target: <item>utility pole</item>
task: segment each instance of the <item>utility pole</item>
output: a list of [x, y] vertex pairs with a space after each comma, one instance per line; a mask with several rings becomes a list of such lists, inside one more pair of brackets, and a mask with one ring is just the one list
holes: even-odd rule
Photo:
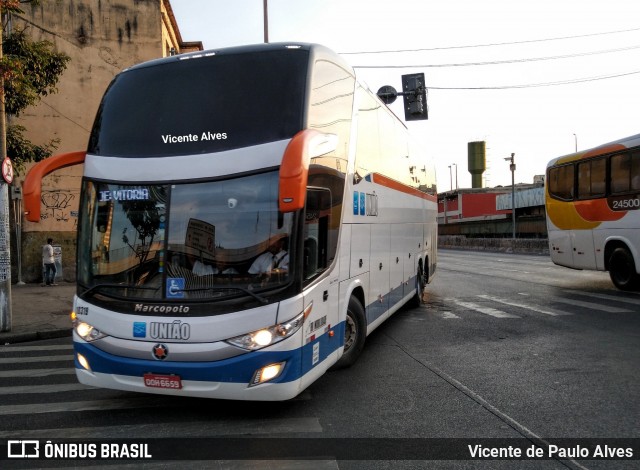
[[[8, 188], [9, 184], [4, 177], [0, 179], [0, 331], [10, 331], [12, 314], [11, 305], [11, 271], [10, 248], [9, 211], [9, 193]], [[0, 160], [4, 161], [7, 155], [6, 148], [6, 133], [4, 83], [2, 75], [0, 73]], [[3, 56], [2, 49], [2, 43], [3, 25], [0, 17], [0, 61]], [[16, 214], [17, 218], [22, 214]]]
[[268, 0], [263, 0], [263, 7], [264, 29], [264, 42], [265, 44], [269, 43], [268, 24]]

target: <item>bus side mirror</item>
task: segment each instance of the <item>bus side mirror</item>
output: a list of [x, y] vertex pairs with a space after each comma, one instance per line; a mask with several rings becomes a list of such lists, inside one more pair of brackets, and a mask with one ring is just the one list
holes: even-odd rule
[[333, 134], [325, 134], [311, 129], [307, 129], [297, 133], [290, 141], [285, 150], [280, 168], [279, 183], [279, 193], [278, 202], [280, 212], [287, 213], [302, 209], [305, 203], [309, 166], [311, 159], [327, 154], [336, 150], [337, 146], [337, 136]]

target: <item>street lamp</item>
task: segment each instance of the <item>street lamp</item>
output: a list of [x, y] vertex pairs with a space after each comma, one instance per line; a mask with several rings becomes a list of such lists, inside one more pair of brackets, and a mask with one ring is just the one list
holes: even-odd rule
[[573, 132], [575, 147], [575, 151], [577, 154], [577, 135], [574, 133]]
[[450, 171], [450, 190], [452, 190], [452, 167], [450, 164], [448, 167]]
[[512, 233], [512, 237], [515, 241], [516, 235], [516, 220], [515, 197], [515, 171], [516, 167], [514, 159], [516, 153], [511, 153], [511, 156], [503, 159], [506, 161], [510, 161], [510, 170], [512, 174]]
[[456, 163], [452, 163], [452, 166], [455, 166], [455, 174], [456, 188], [456, 192], [458, 189], [458, 178], [457, 165]]

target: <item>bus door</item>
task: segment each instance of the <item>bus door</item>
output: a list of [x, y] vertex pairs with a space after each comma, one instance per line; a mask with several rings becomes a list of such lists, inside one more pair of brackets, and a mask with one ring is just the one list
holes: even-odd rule
[[550, 230], [548, 233], [551, 256], [554, 262], [559, 265], [566, 266], [578, 269], [595, 269], [595, 254], [594, 249], [593, 234], [591, 230]]
[[[409, 246], [409, 241], [413, 235], [412, 230], [415, 224], [397, 224], [391, 226], [390, 248], [390, 303], [390, 307], [398, 303], [408, 292], [406, 291], [405, 282], [408, 278], [405, 274], [405, 266], [412, 260], [408, 258]], [[413, 285], [411, 285], [411, 291], [415, 290]], [[413, 262], [411, 267], [413, 270]]]
[[559, 265], [571, 267], [573, 264], [573, 256], [572, 252], [573, 246], [570, 230], [560, 230], [549, 227], [548, 234], [551, 255], [553, 262]]
[[589, 229], [587, 230], [570, 230], [570, 235], [572, 251], [573, 266], [578, 269], [595, 269], [596, 267], [595, 254], [593, 236], [593, 231]]
[[304, 303], [305, 309], [311, 307], [311, 311], [305, 323], [304, 330], [304, 346], [303, 368], [313, 368], [337, 347], [331, 341], [339, 341], [338, 337], [331, 337], [326, 333], [338, 324], [338, 289], [339, 285], [337, 268], [326, 275], [332, 261], [329, 246], [329, 235], [331, 220], [331, 191], [326, 188], [308, 188], [303, 235], [303, 276], [305, 289], [304, 294]]
[[371, 231], [370, 279], [369, 288], [369, 304], [366, 309], [367, 323], [370, 324], [376, 320], [389, 309], [390, 265], [390, 224], [371, 224]]

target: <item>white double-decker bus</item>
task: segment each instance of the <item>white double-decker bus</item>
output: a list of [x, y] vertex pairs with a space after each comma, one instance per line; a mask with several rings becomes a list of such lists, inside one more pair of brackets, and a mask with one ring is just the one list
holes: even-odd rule
[[592, 149], [553, 159], [547, 166], [546, 207], [550, 254], [554, 263], [572, 268], [608, 271], [615, 286], [623, 290], [640, 290], [640, 134], [605, 144]]
[[271, 44], [185, 54], [140, 64], [121, 72], [108, 87], [97, 114], [86, 155], [59, 156], [60, 165], [85, 159], [78, 229], [78, 291], [74, 301], [75, 322], [73, 336], [77, 377], [85, 385], [141, 392], [245, 400], [281, 400], [295, 397], [332, 366], [345, 367], [356, 361], [368, 334], [410, 299], [419, 303], [436, 267], [437, 217], [435, 174], [424, 154], [409, 141], [407, 129], [380, 100], [356, 79], [353, 69], [338, 56], [322, 46]]

